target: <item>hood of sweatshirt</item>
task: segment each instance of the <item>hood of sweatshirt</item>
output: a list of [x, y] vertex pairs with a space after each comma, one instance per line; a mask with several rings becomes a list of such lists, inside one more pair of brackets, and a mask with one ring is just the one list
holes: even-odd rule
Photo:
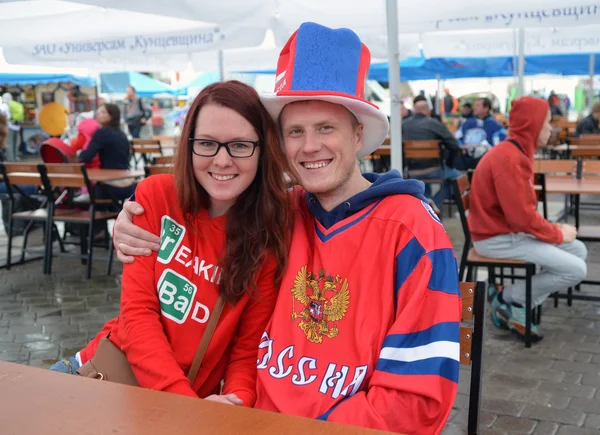
[[428, 201], [424, 194], [424, 182], [413, 179], [404, 180], [398, 170], [392, 170], [384, 174], [366, 173], [362, 176], [372, 183], [369, 188], [355, 195], [328, 212], [322, 207], [314, 194], [307, 193], [307, 199], [308, 205], [312, 213], [326, 229], [327, 228], [361, 210], [373, 203], [390, 195], [401, 194], [405, 194], [414, 196], [424, 201]]
[[100, 127], [97, 121], [93, 119], [86, 119], [81, 122], [78, 126], [78, 132], [85, 137], [86, 141], [85, 140], [85, 145], [87, 145], [95, 133]]
[[526, 156], [533, 160], [535, 152], [537, 148], [537, 140], [550, 109], [547, 101], [539, 98], [525, 96], [516, 100], [512, 104], [509, 120], [509, 137], [517, 141], [521, 147]]

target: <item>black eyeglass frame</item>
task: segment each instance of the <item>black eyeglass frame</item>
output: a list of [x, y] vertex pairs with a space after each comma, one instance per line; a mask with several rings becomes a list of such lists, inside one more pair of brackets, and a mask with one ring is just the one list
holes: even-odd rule
[[[231, 158], [248, 158], [253, 156], [256, 149], [260, 145], [260, 141], [241, 140], [237, 140], [225, 142], [219, 142], [215, 140], [210, 139], [196, 138], [190, 138], [189, 140], [191, 147], [192, 153], [197, 155], [201, 157], [213, 157], [217, 155], [222, 147], [224, 147]], [[252, 144], [253, 148], [251, 154], [247, 156], [234, 156], [230, 150], [229, 145], [235, 143], [241, 143], [245, 143]], [[202, 142], [212, 142], [218, 145], [216, 150], [214, 154], [210, 155], [200, 154], [194, 151], [194, 142]]]

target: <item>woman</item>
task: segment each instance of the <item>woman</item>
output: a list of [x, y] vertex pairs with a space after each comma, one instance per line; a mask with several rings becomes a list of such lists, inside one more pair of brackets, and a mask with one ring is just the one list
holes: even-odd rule
[[[149, 388], [252, 407], [255, 399], [256, 360], [259, 340], [273, 309], [280, 280], [286, 263], [290, 223], [290, 210], [284, 186], [284, 157], [275, 132], [275, 126], [260, 102], [256, 91], [243, 83], [232, 81], [207, 86], [192, 104], [177, 152], [174, 175], [158, 175], [147, 178], [136, 188], [136, 200], [152, 211], [135, 223], [162, 237], [159, 253], [124, 267], [120, 317], [108, 323], [98, 337], [76, 356], [56, 363], [52, 370], [72, 373], [92, 356], [100, 339], [110, 333], [109, 339], [125, 352], [140, 386]], [[207, 320], [219, 294], [228, 302], [223, 312], [194, 384], [190, 385], [186, 375], [204, 331]], [[223, 397], [212, 395], [218, 388], [224, 377]]]
[[[95, 118], [101, 128], [94, 133], [90, 142], [86, 149], [77, 152], [77, 161], [85, 163], [92, 162], [95, 157], [99, 156], [101, 169], [129, 169], [130, 148], [129, 141], [126, 135], [120, 130], [120, 110], [118, 106], [113, 104], [103, 104], [97, 109]], [[125, 182], [97, 185], [94, 191], [96, 198], [107, 199], [123, 200], [130, 197], [135, 190], [135, 184], [128, 181]]]

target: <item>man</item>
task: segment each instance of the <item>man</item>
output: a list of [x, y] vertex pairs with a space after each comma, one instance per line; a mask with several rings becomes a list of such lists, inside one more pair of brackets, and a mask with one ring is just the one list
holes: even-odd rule
[[3, 99], [8, 106], [10, 111], [9, 123], [8, 125], [9, 129], [8, 152], [8, 161], [15, 161], [19, 160], [19, 153], [20, 143], [22, 142], [21, 135], [21, 128], [20, 124], [24, 121], [24, 106], [19, 102], [14, 100], [12, 94], [8, 93], [4, 93]]
[[[364, 98], [364, 81], [370, 62], [369, 50], [350, 29], [333, 30], [314, 23], [305, 23], [293, 34], [281, 53], [277, 68], [276, 93], [261, 96], [266, 108], [279, 124], [289, 165], [303, 186], [291, 191], [296, 211], [290, 253], [275, 311], [259, 346], [256, 408], [410, 434], [441, 434], [457, 390], [461, 307], [456, 264], [451, 244], [443, 228], [423, 196], [422, 182], [402, 179], [396, 170], [383, 175], [359, 173], [358, 159], [375, 151], [388, 135], [387, 116]], [[131, 214], [141, 214], [140, 206], [130, 202], [116, 223], [115, 240], [120, 260], [132, 260], [128, 255], [149, 254], [149, 248], [161, 239], [131, 226]]]
[[554, 119], [554, 117], [560, 118], [564, 116], [564, 115], [561, 108], [560, 107], [560, 100], [557, 94], [553, 91], [552, 90], [548, 99], [549, 105], [550, 105], [551, 115]]
[[[540, 98], [524, 97], [513, 102], [510, 114], [510, 137], [489, 151], [481, 161], [473, 176], [468, 222], [476, 251], [481, 255], [493, 258], [508, 258], [530, 262], [540, 265], [543, 270], [532, 278], [532, 294], [534, 306], [541, 305], [550, 294], [576, 285], [585, 278], [587, 249], [584, 244], [576, 239], [576, 228], [567, 224], [553, 224], [542, 217], [537, 210], [537, 201], [533, 183], [533, 173], [534, 155], [537, 148], [546, 144], [552, 132], [549, 104]], [[496, 294], [491, 309], [493, 322], [497, 327], [511, 329], [523, 337], [525, 329], [525, 282], [521, 281]], [[544, 338], [536, 325], [532, 325], [532, 341]]]
[[[460, 151], [459, 144], [447, 127], [437, 120], [430, 118], [430, 110], [426, 101], [417, 101], [413, 107], [414, 115], [402, 123], [402, 134], [403, 140], [438, 140], [444, 160], [443, 168], [438, 159], [407, 159], [406, 164], [407, 172], [406, 176], [422, 180], [440, 179], [453, 180], [460, 176], [461, 172], [455, 169], [455, 160]], [[442, 206], [443, 200], [451, 196], [449, 183], [444, 183], [443, 187], [432, 197], [433, 201], [439, 210]], [[429, 199], [431, 196], [431, 183], [425, 183], [425, 194]]]
[[126, 92], [125, 121], [128, 126], [129, 132], [133, 138], [139, 138], [140, 136], [141, 129], [151, 117], [151, 112], [146, 108], [144, 106], [141, 100], [138, 96], [134, 87], [132, 86], [128, 86]]
[[593, 134], [600, 134], [600, 102], [596, 102], [592, 107], [592, 113], [586, 117], [581, 120], [576, 127], [575, 136], [578, 137], [582, 135]]
[[429, 116], [433, 119], [438, 120], [436, 121], [442, 122], [440, 115], [439, 115], [433, 111], [432, 110], [432, 106], [430, 102], [431, 101], [427, 99], [427, 97], [422, 94], [418, 94], [420, 95], [415, 96], [413, 100], [413, 106], [419, 102], [422, 101], [426, 102], [428, 106], [430, 111], [430, 115]]
[[473, 109], [474, 117], [467, 120], [459, 129], [456, 133], [456, 137], [463, 148], [464, 146], [465, 155], [457, 163], [457, 167], [463, 170], [475, 168], [480, 158], [493, 146], [503, 141], [506, 137], [506, 131], [503, 126], [494, 119], [491, 115], [491, 101], [487, 98], [480, 98], [475, 101]]
[[460, 125], [463, 125], [466, 121], [474, 116], [473, 114], [473, 110], [472, 105], [470, 102], [465, 102], [462, 107], [460, 121]]
[[445, 94], [442, 100], [442, 110], [445, 116], [448, 117], [453, 116], [457, 113], [459, 105], [458, 104], [458, 100], [452, 95], [451, 95], [450, 91], [447, 87], [445, 90]]

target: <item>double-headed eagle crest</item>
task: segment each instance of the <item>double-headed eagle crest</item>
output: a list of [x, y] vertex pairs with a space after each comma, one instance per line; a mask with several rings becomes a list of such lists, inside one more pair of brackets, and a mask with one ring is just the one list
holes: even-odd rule
[[[309, 341], [315, 343], [323, 343], [323, 337], [334, 338], [339, 334], [339, 330], [335, 322], [340, 320], [346, 315], [349, 305], [350, 297], [347, 278], [341, 279], [339, 275], [334, 277], [330, 275], [326, 276], [325, 270], [320, 270], [318, 278], [314, 273], [307, 273], [307, 266], [303, 266], [297, 274], [291, 292], [293, 296], [292, 320], [301, 319], [298, 326], [306, 335]], [[304, 307], [298, 314], [295, 310], [295, 300], [299, 301]]]

